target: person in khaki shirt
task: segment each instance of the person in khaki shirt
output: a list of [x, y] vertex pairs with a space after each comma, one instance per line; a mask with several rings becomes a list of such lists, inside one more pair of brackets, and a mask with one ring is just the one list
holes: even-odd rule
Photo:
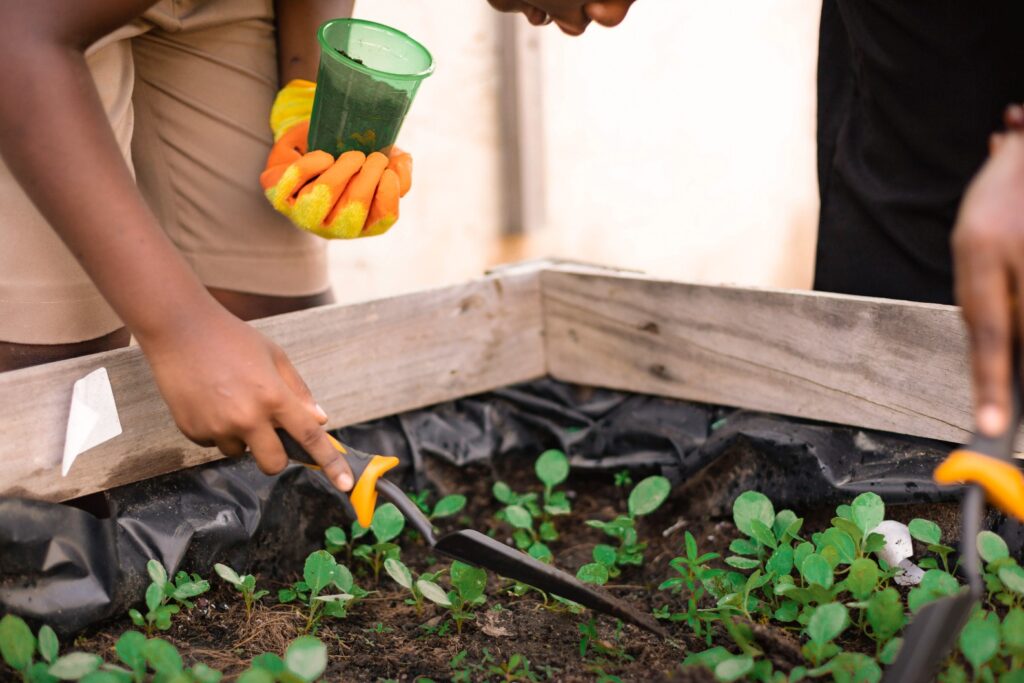
[[340, 490], [352, 488], [352, 474], [321, 428], [327, 419], [283, 351], [242, 321], [331, 302], [324, 240], [292, 226], [269, 205], [258, 182], [273, 143], [267, 117], [280, 86], [297, 79], [315, 80], [319, 57], [316, 30], [327, 19], [351, 15], [353, 0], [53, 0], [4, 3], [0, 9], [0, 155], [0, 371], [122, 346], [134, 335], [149, 362], [157, 384], [182, 432], [194, 441], [236, 456], [250, 449], [262, 470], [277, 473], [288, 461], [274, 427], [284, 427], [314, 456]]

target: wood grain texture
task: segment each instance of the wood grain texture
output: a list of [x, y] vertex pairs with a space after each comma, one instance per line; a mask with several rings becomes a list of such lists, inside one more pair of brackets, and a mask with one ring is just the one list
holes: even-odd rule
[[[254, 325], [283, 347], [336, 427], [384, 416], [542, 376], [545, 370], [538, 270], [534, 268], [480, 279], [465, 284], [354, 305], [326, 307], [260, 320]], [[179, 432], [157, 390], [142, 353], [137, 347], [0, 374], [0, 494], [61, 501], [220, 458], [218, 451], [193, 445]], [[125, 433], [79, 456], [66, 479], [59, 475], [73, 382], [100, 366], [108, 370]]]
[[965, 441], [972, 424], [966, 335], [957, 308], [823, 293], [703, 286], [560, 267], [542, 273], [548, 369], [553, 377], [566, 381], [732, 406], [957, 442]]

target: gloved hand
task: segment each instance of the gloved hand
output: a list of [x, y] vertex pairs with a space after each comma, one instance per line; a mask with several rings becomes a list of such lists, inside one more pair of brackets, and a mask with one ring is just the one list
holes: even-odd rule
[[411, 187], [412, 158], [395, 146], [388, 156], [376, 151], [367, 156], [357, 150], [344, 153], [336, 160], [325, 151], [307, 152], [308, 130], [315, 84], [308, 81], [291, 81], [278, 95], [271, 112], [271, 125], [276, 139], [259, 182], [274, 208], [291, 219], [296, 226], [326, 238], [356, 238], [382, 234], [391, 228], [399, 217], [399, 200]]

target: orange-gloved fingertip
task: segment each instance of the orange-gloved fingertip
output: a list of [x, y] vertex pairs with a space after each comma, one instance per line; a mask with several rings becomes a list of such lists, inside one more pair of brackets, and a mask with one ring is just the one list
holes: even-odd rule
[[389, 158], [388, 168], [396, 173], [400, 181], [400, 196], [404, 197], [411, 188], [412, 178], [412, 167], [413, 163], [411, 155], [395, 146], [393, 146], [390, 153]]
[[375, 193], [363, 232], [363, 236], [375, 236], [385, 233], [397, 222], [399, 215], [400, 183], [399, 175], [389, 168], [384, 171]]
[[392, 456], [375, 455], [367, 465], [351, 492], [350, 501], [356, 513], [359, 524], [364, 527], [368, 528], [372, 522], [377, 499], [377, 492], [376, 488], [377, 480], [386, 472], [399, 464], [399, 458]]

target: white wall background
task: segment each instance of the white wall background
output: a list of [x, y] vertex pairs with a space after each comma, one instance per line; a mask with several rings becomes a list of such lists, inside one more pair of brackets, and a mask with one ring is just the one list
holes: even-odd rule
[[504, 259], [552, 255], [606, 263], [679, 279], [793, 287], [809, 287], [813, 265], [817, 204], [814, 164], [814, 78], [819, 0], [638, 0], [625, 23], [616, 29], [591, 28], [582, 38], [570, 39], [551, 27], [536, 29], [542, 77], [542, 130], [538, 131], [546, 190], [544, 225], [529, 226], [526, 240], [502, 240], [499, 109], [498, 18], [483, 0], [360, 0], [355, 15], [395, 25], [422, 41], [434, 54], [437, 70], [423, 85], [399, 140], [415, 157], [414, 189], [403, 201], [401, 222], [385, 237], [332, 244], [331, 259], [338, 300], [349, 301], [463, 280]]

